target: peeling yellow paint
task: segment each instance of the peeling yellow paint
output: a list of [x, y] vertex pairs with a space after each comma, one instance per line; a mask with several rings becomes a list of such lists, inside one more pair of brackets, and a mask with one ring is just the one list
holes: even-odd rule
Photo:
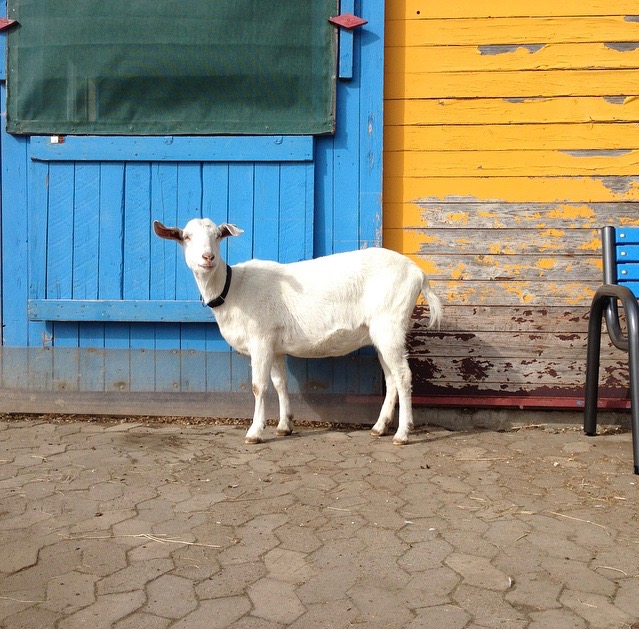
[[466, 266], [462, 263], [458, 263], [456, 267], [452, 270], [451, 275], [452, 279], [458, 280], [463, 279], [465, 270], [466, 270]]
[[594, 237], [589, 241], [579, 246], [579, 250], [588, 251], [599, 251], [601, 248], [601, 241], [599, 237]]
[[541, 259], [537, 261], [536, 266], [541, 269], [545, 270], [549, 270], [553, 268], [556, 264], [556, 260], [552, 258], [541, 258]]
[[582, 219], [593, 220], [597, 216], [591, 207], [584, 205], [580, 206], [572, 205], [562, 205], [548, 212], [547, 216], [551, 219], [569, 220]]
[[550, 239], [559, 238], [563, 238], [565, 235], [565, 231], [557, 229], [548, 229], [540, 233], [540, 238], [552, 238]]
[[522, 304], [530, 303], [532, 300], [532, 296], [529, 291], [529, 283], [525, 282], [522, 282], [515, 285], [506, 284], [505, 287], [506, 292], [508, 292], [516, 296]]
[[433, 275], [441, 274], [443, 271], [433, 260], [421, 257], [417, 258], [412, 258], [420, 267], [425, 274], [430, 276]]
[[467, 225], [469, 221], [469, 214], [462, 212], [458, 212], [454, 213], [448, 213], [447, 218], [448, 222], [453, 223], [451, 224], [457, 223], [461, 225]]
[[590, 287], [584, 285], [579, 283], [566, 283], [564, 284], [548, 283], [548, 292], [550, 295], [555, 294], [561, 294], [565, 304], [575, 306], [589, 302], [592, 297], [593, 292]]

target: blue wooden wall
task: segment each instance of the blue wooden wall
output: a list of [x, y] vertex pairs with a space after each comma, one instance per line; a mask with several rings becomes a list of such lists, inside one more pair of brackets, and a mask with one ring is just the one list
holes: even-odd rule
[[[383, 38], [383, 1], [364, 0], [356, 5], [343, 1], [342, 10], [356, 11], [370, 21], [363, 30], [342, 34], [337, 85], [337, 130], [335, 136], [185, 137], [65, 137], [63, 142], [47, 137], [19, 137], [0, 131], [2, 272], [0, 295], [3, 336], [1, 387], [24, 389], [82, 391], [234, 392], [251, 390], [249, 360], [232, 352], [221, 338], [211, 311], [201, 305], [195, 284], [177, 245], [152, 236], [151, 220], [180, 225], [197, 215], [238, 224], [246, 234], [227, 240], [226, 259], [233, 264], [253, 257], [289, 262], [381, 243], [381, 177]], [[379, 368], [370, 351], [343, 358], [323, 361], [290, 360], [291, 389], [298, 392], [377, 393], [382, 389]], [[0, 75], [2, 112], [6, 111], [4, 76]]]

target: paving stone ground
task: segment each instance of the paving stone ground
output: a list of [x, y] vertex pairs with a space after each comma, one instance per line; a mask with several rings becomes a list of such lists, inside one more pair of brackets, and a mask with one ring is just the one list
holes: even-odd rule
[[265, 444], [245, 446], [243, 426], [70, 421], [48, 417], [0, 421], [0, 626], [8, 628], [217, 628], [255, 629], [347, 627], [448, 629], [476, 627], [559, 629], [639, 627], [639, 477], [632, 474], [630, 433], [613, 433], [587, 439], [579, 430], [545, 426], [499, 432], [474, 429], [455, 432], [429, 427], [418, 430], [407, 447], [392, 446], [390, 438], [372, 438], [366, 430], [299, 428], [291, 438], [276, 438], [270, 427]]

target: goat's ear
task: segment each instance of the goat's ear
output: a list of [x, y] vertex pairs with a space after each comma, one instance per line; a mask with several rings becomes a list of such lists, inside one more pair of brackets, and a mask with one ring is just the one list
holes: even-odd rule
[[218, 237], [221, 239], [231, 236], [237, 236], [241, 235], [245, 231], [232, 224], [224, 223], [218, 226]]
[[155, 234], [161, 238], [170, 240], [174, 240], [181, 243], [183, 242], [183, 235], [182, 230], [176, 227], [172, 227], [170, 228], [165, 226], [159, 221], [155, 220], [153, 223], [153, 227]]

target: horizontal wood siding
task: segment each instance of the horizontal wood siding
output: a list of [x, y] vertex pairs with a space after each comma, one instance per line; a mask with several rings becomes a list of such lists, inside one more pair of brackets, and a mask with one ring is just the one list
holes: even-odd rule
[[[420, 307], [409, 342], [416, 395], [450, 397], [466, 395], [572, 397], [582, 395], [588, 310], [592, 293], [601, 280], [599, 227], [608, 223], [639, 224], [639, 23], [636, 4], [627, 0], [541, 1], [464, 0], [446, 4], [407, 0], [387, 7], [384, 172], [384, 244], [410, 256], [430, 275], [447, 308], [441, 332], [426, 331]], [[624, 356], [608, 344], [602, 350], [602, 380], [608, 397], [625, 397], [628, 387]]]

